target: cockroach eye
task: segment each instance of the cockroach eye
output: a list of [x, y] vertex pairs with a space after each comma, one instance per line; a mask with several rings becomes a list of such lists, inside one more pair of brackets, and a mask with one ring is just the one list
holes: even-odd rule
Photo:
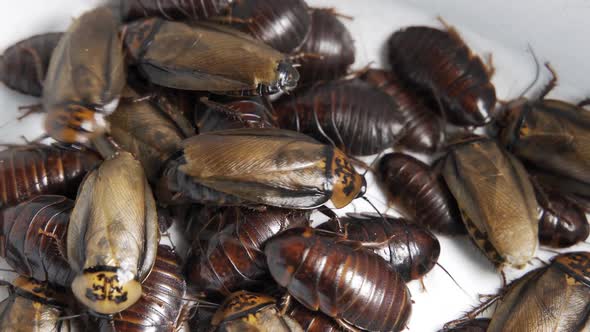
[[291, 63], [282, 61], [284, 62], [280, 62], [278, 67], [279, 75], [278, 83], [280, 90], [284, 91], [288, 91], [292, 90], [296, 87], [300, 77], [299, 72], [295, 69]]

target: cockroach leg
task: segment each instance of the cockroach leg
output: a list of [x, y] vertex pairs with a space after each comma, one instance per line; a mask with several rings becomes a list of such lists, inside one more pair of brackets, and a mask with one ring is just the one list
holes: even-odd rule
[[556, 72], [549, 62], [546, 62], [544, 65], [550, 73], [551, 77], [550, 81], [547, 83], [541, 91], [539, 98], [541, 100], [543, 99], [557, 86], [558, 82], [558, 76]]
[[479, 315], [486, 310], [503, 296], [501, 295], [493, 295], [488, 298], [481, 304], [465, 314], [464, 316], [458, 319], [449, 322], [444, 325], [443, 329], [446, 330], [451, 329], [467, 321], [475, 319]]
[[288, 293], [287, 293], [281, 297], [280, 303], [279, 308], [280, 306], [280, 311], [281, 315], [285, 315], [288, 313], [287, 312], [291, 306], [292, 300], [292, 296]]
[[308, 58], [311, 59], [323, 60], [324, 58], [325, 57], [321, 54], [304, 52], [299, 52], [289, 56], [289, 60], [292, 61], [300, 60]]
[[580, 107], [584, 107], [590, 105], [590, 98], [586, 98], [577, 103], [577, 106]]
[[67, 248], [63, 247], [62, 243], [62, 239], [61, 239], [54, 234], [49, 232], [44, 231], [43, 229], [39, 228], [38, 233], [42, 235], [50, 238], [54, 240], [59, 253], [62, 257], [67, 257]]
[[493, 59], [493, 55], [491, 52], [486, 54], [486, 65], [487, 73], [490, 78], [495, 74], [496, 70]]
[[45, 111], [42, 104], [33, 104], [31, 105], [26, 105], [18, 107], [18, 111], [22, 114], [16, 118], [20, 121], [33, 114], [44, 113]]

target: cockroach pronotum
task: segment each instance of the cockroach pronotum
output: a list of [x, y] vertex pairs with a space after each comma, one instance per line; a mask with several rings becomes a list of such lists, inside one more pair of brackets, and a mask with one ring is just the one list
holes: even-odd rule
[[215, 314], [212, 320], [213, 331], [239, 332], [244, 331], [303, 332], [298, 323], [289, 316], [281, 314], [276, 305], [275, 299], [266, 295], [241, 291], [232, 294], [228, 297]]
[[29, 331], [52, 332], [56, 331], [65, 332], [71, 331], [69, 322], [63, 319], [63, 315], [68, 302], [65, 292], [58, 289], [53, 289], [47, 284], [23, 277], [18, 277], [13, 283], [10, 288], [10, 293], [9, 297], [0, 302], [0, 331]]
[[47, 113], [45, 128], [49, 136], [62, 143], [88, 143], [95, 135], [99, 135], [105, 130], [103, 116], [115, 110], [125, 84], [125, 69], [122, 45], [118, 32], [119, 24], [112, 11], [104, 7], [100, 7], [84, 14], [75, 21], [60, 40], [52, 55], [43, 87], [43, 107]]
[[228, 27], [206, 23], [194, 23], [190, 25], [179, 22], [173, 22], [155, 18], [151, 18], [131, 23], [125, 27], [125, 42], [130, 60], [149, 81], [157, 85], [184, 90], [207, 91], [236, 95], [267, 94], [290, 90], [296, 87], [299, 75], [286, 56], [251, 37]]
[[235, 26], [243, 31], [248, 33], [273, 48], [279, 51], [287, 54], [292, 52], [301, 45], [309, 33], [311, 24], [311, 18], [308, 7], [304, 0], [285, 0], [279, 1], [257, 0], [235, 0], [231, 8], [231, 16], [229, 20], [237, 20]]
[[571, 252], [556, 256], [549, 265], [529, 272], [506, 287], [496, 296], [492, 297], [467, 314], [465, 318], [448, 323], [446, 327], [451, 328], [457, 324], [476, 316], [496, 302], [500, 302], [493, 314], [487, 332], [513, 331], [526, 332], [549, 331], [590, 331], [590, 252]]
[[346, 75], [348, 69], [355, 61], [355, 52], [354, 41], [349, 31], [336, 16], [332, 9], [313, 9], [311, 16], [311, 29], [302, 45], [295, 52], [296, 61], [302, 66], [298, 69], [300, 74], [300, 81], [299, 85], [308, 85], [315, 82], [333, 80]]
[[28, 277], [62, 287], [69, 287], [75, 275], [67, 260], [66, 253], [66, 234], [71, 211], [74, 206], [74, 202], [62, 196], [47, 195], [36, 197], [17, 206], [2, 211], [0, 215], [1, 228], [0, 239], [0, 252], [10, 266], [20, 275]]
[[195, 113], [195, 123], [200, 133], [222, 130], [244, 128], [269, 128], [278, 127], [268, 107], [259, 99], [243, 99], [222, 103], [215, 102], [207, 99], [202, 99]]
[[77, 300], [98, 314], [114, 314], [126, 309], [138, 301], [142, 293], [141, 281], [146, 278], [154, 263], [159, 239], [158, 224], [155, 202], [141, 165], [130, 153], [120, 151], [113, 157], [103, 162], [99, 168], [90, 173], [82, 184], [71, 215], [67, 233], [67, 255], [69, 263], [77, 275], [72, 282], [72, 290]]
[[342, 238], [324, 235], [324, 233], [310, 228], [294, 228], [285, 231], [267, 241], [264, 249], [269, 269], [273, 277], [278, 284], [286, 288], [291, 296], [309, 309], [322, 312], [336, 319], [341, 325], [371, 331], [402, 331], [411, 312], [411, 301], [409, 292], [402, 277], [379, 256], [369, 251], [338, 243]]
[[189, 199], [198, 203], [218, 205], [265, 205], [297, 209], [310, 209], [318, 207], [330, 201], [338, 208], [346, 206], [354, 199], [364, 195], [366, 184], [364, 177], [356, 172], [348, 158], [338, 149], [321, 143], [305, 135], [291, 131], [268, 128], [248, 128], [213, 132], [197, 135], [182, 142], [183, 149], [179, 156], [169, 162], [158, 188], [160, 203], [172, 203]]
[[53, 51], [64, 33], [44, 33], [46, 34], [36, 35], [27, 39], [20, 41], [6, 49], [0, 59], [0, 80], [8, 87], [25, 94], [40, 97], [42, 94], [44, 80]]
[[86, 173], [96, 167], [101, 161], [100, 155], [85, 149], [80, 150], [76, 149], [63, 148], [51, 145], [31, 144], [20, 146], [10, 146], [5, 150], [0, 152], [0, 208], [10, 207], [38, 195], [49, 194], [60, 194], [74, 197], [79, 185]]
[[273, 208], [268, 208], [265, 212], [254, 211], [244, 208], [230, 207], [222, 209], [206, 221], [210, 227], [214, 227], [213, 236], [209, 236], [209, 231], [194, 240], [192, 251], [187, 261], [187, 277], [192, 286], [210, 296], [228, 295], [232, 292], [238, 290], [255, 290], [251, 287], [261, 286], [270, 278], [262, 248], [266, 240], [288, 228], [307, 225], [309, 221], [309, 213], [305, 211], [288, 210]]
[[148, 276], [142, 284], [143, 293], [141, 298], [132, 306], [108, 319], [101, 319], [99, 331], [106, 331], [129, 332], [134, 331], [159, 331], [174, 332], [179, 331], [188, 318], [189, 310], [195, 300], [189, 298], [185, 281], [182, 275], [180, 258], [169, 246], [159, 245], [157, 255], [154, 266]]
[[491, 320], [488, 318], [478, 318], [476, 319], [468, 320], [464, 322], [460, 323], [456, 325], [451, 328], [444, 328], [438, 332], [486, 332], [489, 326]]
[[342, 327], [338, 323], [328, 316], [320, 312], [308, 310], [303, 306], [293, 302], [285, 313], [298, 322], [305, 332], [338, 332], [342, 331]]
[[523, 166], [516, 158], [504, 150], [492, 139], [481, 137], [471, 137], [454, 144], [443, 161], [442, 172], [444, 179], [457, 202], [468, 232], [475, 244], [482, 249], [489, 259], [498, 264], [504, 264], [519, 268], [525, 266], [535, 255], [539, 243], [538, 234], [538, 208], [533, 187]]
[[393, 98], [382, 91], [360, 80], [342, 80], [319, 83], [299, 94], [286, 97], [275, 103], [275, 109], [281, 128], [300, 131], [326, 143], [331, 143], [347, 153], [361, 156], [375, 154], [392, 146], [406, 137], [409, 119], [406, 112], [400, 111], [400, 107]]
[[[383, 244], [370, 250], [373, 251], [391, 265], [402, 277], [405, 281], [409, 281], [421, 278], [432, 269], [437, 262], [440, 254], [440, 244], [436, 237], [426, 229], [419, 225], [410, 223], [404, 219], [365, 213], [349, 213], [344, 217], [340, 217], [339, 221], [346, 231], [347, 239], [358, 242]], [[323, 229], [338, 231], [339, 226], [335, 219], [319, 226]]]
[[426, 93], [431, 99], [433, 106], [439, 108], [448, 121], [454, 124], [464, 126], [481, 126], [491, 121], [494, 115], [496, 99], [495, 89], [490, 80], [493, 69], [488, 69], [477, 55], [473, 54], [455, 29], [447, 25], [447, 31], [421, 26], [415, 26], [402, 29], [394, 33], [388, 41], [388, 55], [393, 71], [405, 81]]
[[112, 0], [114, 9], [120, 11], [121, 18], [126, 21], [150, 17], [160, 17], [169, 20], [189, 20], [194, 21], [204, 19], [224, 13], [229, 7], [234, 0]]
[[462, 234], [466, 233], [457, 204], [442, 177], [428, 165], [413, 157], [402, 153], [392, 153], [384, 156], [380, 161], [378, 167], [378, 173], [379, 179], [386, 189], [390, 199], [396, 209], [397, 209], [409, 219], [431, 230], [445, 234]]

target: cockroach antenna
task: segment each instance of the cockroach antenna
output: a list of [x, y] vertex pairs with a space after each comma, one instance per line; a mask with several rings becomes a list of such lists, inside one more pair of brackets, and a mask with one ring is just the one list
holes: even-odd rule
[[534, 61], [535, 65], [535, 76], [534, 78], [518, 97], [517, 99], [522, 98], [535, 86], [539, 79], [540, 75], [540, 63], [531, 45], [527, 43], [527, 50], [531, 55]]
[[437, 262], [435, 264], [441, 268], [449, 277], [453, 282], [466, 296], [471, 297], [467, 291], [463, 288], [460, 285], [455, 279], [448, 271], [447, 269], [443, 267], [444, 266]]

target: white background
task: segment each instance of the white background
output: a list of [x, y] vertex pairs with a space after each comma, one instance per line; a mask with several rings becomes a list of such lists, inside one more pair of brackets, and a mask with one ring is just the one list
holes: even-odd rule
[[[559, 85], [550, 96], [576, 101], [590, 95], [590, 46], [588, 38], [590, 31], [590, 0], [532, 1], [415, 0], [411, 1], [377, 0], [309, 0], [310, 6], [335, 6], [341, 14], [353, 16], [354, 20], [345, 22], [352, 32], [357, 50], [356, 69], [372, 61], [377, 66], [384, 66], [383, 51], [384, 42], [391, 33], [402, 26], [423, 25], [440, 26], [435, 17], [439, 14], [456, 27], [473, 50], [482, 55], [493, 52], [496, 74], [493, 79], [500, 99], [506, 100], [518, 95], [534, 76], [534, 66], [530, 55], [525, 51], [528, 42], [542, 61], [550, 61], [561, 77]], [[418, 332], [439, 330], [444, 323], [457, 317], [477, 303], [479, 294], [492, 294], [500, 285], [499, 273], [466, 238], [439, 237], [442, 249], [439, 261], [455, 278], [467, 294], [458, 289], [437, 266], [424, 280], [426, 291], [421, 290], [419, 282], [409, 283], [414, 303], [409, 330]], [[0, 17], [0, 51], [19, 40], [38, 33], [65, 30], [72, 18], [99, 2], [95, 0], [19, 0], [4, 1]], [[0, 143], [19, 142], [19, 134], [33, 139], [42, 133], [41, 116], [33, 116], [20, 123], [15, 120], [18, 106], [38, 102], [33, 98], [25, 97], [0, 85], [0, 134]], [[381, 211], [386, 211], [385, 200], [369, 174], [369, 196]], [[371, 211], [364, 202], [355, 202], [346, 210]], [[553, 254], [541, 248], [537, 255], [546, 260]], [[509, 277], [514, 278], [526, 272], [508, 270]], [[569, 250], [589, 249], [588, 245], [583, 244]], [[14, 276], [3, 272], [2, 277], [11, 280]], [[542, 83], [548, 79], [546, 72], [542, 72]]]

